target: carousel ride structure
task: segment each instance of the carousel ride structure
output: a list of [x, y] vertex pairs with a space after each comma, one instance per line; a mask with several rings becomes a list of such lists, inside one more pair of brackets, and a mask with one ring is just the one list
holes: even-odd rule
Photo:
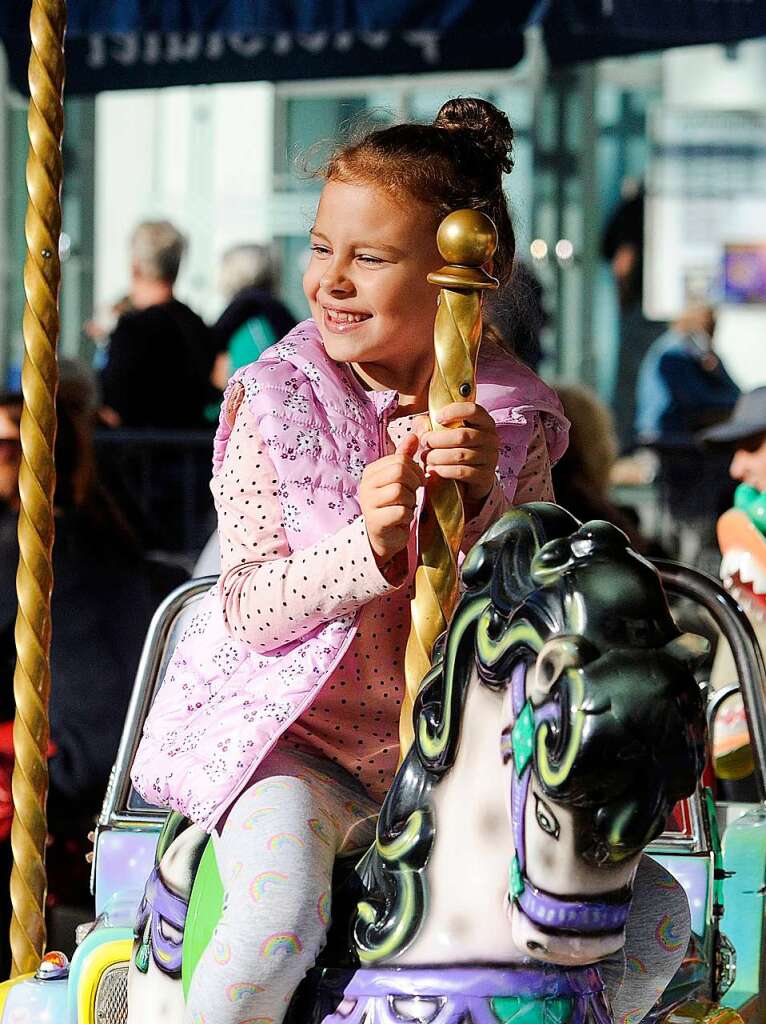
[[[296, 997], [291, 1020], [445, 1021], [609, 1020], [594, 958], [618, 944], [628, 911], [630, 883], [643, 846], [661, 831], [672, 800], [694, 788], [704, 736], [692, 669], [699, 646], [681, 637], [664, 605], [659, 577], [605, 524], [580, 525], [552, 505], [518, 510], [483, 538], [464, 566], [465, 597], [451, 618], [458, 592], [453, 534], [463, 526], [458, 494], [433, 507], [441, 535], [424, 545], [433, 593], [419, 601], [425, 627], [406, 680], [412, 706], [402, 725], [406, 755], [380, 817], [377, 842], [352, 873], [346, 912], [339, 897], [326, 958]], [[44, 866], [50, 570], [58, 308], [64, 9], [62, 0], [33, 0], [26, 286], [21, 551], [14, 790], [13, 978], [0, 986], [0, 1022], [9, 1023], [125, 1024], [128, 966], [132, 958], [137, 1012], [152, 971], [169, 987], [145, 1013], [148, 1022], [173, 1017], [201, 944], [210, 940], [218, 913], [214, 851], [185, 823], [143, 803], [130, 787], [129, 771], [144, 719], [171, 651], [174, 632], [186, 603], [208, 590], [212, 581], [195, 581], [165, 601], [151, 625], [123, 738], [96, 837], [94, 868], [96, 920], [80, 928], [72, 962], [58, 952], [44, 953]], [[479, 291], [493, 284], [479, 268], [489, 252], [487, 226], [468, 214], [468, 259], [450, 248], [437, 323], [437, 362], [445, 337], [465, 347], [447, 356], [441, 402], [471, 397], [480, 323]], [[631, 676], [627, 650], [651, 665], [658, 688], [650, 698], [667, 712], [652, 728], [679, 741], [659, 793], [642, 786], [636, 800], [620, 771], [608, 786], [601, 750], [636, 747], [627, 725], [637, 696], [619, 685], [620, 670]], [[710, 969], [674, 988], [660, 1011], [668, 1021], [735, 1021], [739, 1017], [714, 1004], [725, 988], [713, 963], [718, 931], [703, 940]], [[465, 815], [478, 791], [476, 777], [463, 771], [472, 749], [485, 770], [499, 838], [481, 848], [480, 831], [466, 828]], [[706, 892], [715, 900], [701, 927], [720, 919], [722, 886], [712, 819], [697, 795], [689, 800], [713, 845], [700, 850]], [[580, 878], [598, 879], [585, 898], [563, 877], [538, 879], [533, 848], [536, 843], [556, 842]], [[450, 831], [482, 856], [469, 873], [437, 875], [441, 853], [450, 850]], [[443, 914], [452, 899], [462, 900], [477, 918], [472, 942], [463, 953]], [[608, 691], [627, 716], [594, 745], [590, 712]], [[638, 594], [655, 603], [656, 619], [630, 601]], [[583, 583], [586, 599], [560, 603]], [[187, 890], [173, 878], [173, 865], [186, 871]], [[490, 896], [480, 891], [484, 874], [496, 880]], [[348, 944], [343, 922], [353, 923], [354, 943]], [[493, 935], [502, 943], [485, 952]]]
[[[461, 576], [466, 588], [416, 700], [413, 718], [415, 739], [382, 808], [375, 843], [358, 864], [358, 907], [344, 920], [349, 893], [334, 895], [334, 934], [318, 965], [298, 992], [286, 1019], [295, 1024], [344, 1024], [416, 1022], [493, 1024], [515, 1021], [610, 1024], [611, 1017], [596, 962], [622, 947], [636, 869], [644, 847], [661, 833], [676, 802], [693, 794], [705, 760], [704, 702], [691, 668], [700, 651], [700, 638], [680, 635], [671, 617], [657, 570], [630, 551], [623, 533], [606, 523], [580, 524], [558, 506], [539, 504], [514, 509], [486, 534], [466, 559]], [[130, 1021], [183, 1018], [183, 998], [202, 950], [215, 936], [215, 910], [221, 906], [221, 886], [208, 836], [172, 821], [141, 905], [129, 990]], [[351, 927], [354, 941], [342, 948]]]

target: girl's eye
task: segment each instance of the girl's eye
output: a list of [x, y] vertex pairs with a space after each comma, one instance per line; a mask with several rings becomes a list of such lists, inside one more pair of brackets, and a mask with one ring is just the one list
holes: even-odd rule
[[535, 793], [535, 814], [537, 822], [541, 829], [546, 833], [550, 835], [557, 841], [560, 835], [560, 826], [557, 819], [547, 804], [543, 801]]
[[379, 258], [372, 256], [365, 255], [361, 255], [357, 257], [359, 261], [364, 263], [368, 265], [376, 265], [384, 263], [385, 261]]
[[324, 256], [328, 255], [330, 251], [328, 247], [315, 243], [311, 243], [311, 249], [312, 253], [318, 256]]

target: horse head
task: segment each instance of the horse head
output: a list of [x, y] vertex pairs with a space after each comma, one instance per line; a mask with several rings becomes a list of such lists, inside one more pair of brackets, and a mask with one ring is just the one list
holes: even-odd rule
[[502, 710], [492, 742], [505, 765], [506, 807], [510, 818], [506, 910], [514, 946], [525, 956], [555, 964], [576, 965], [594, 962], [622, 946], [634, 875], [644, 847], [660, 834], [675, 803], [693, 792], [704, 763], [705, 729], [702, 695], [692, 672], [705, 641], [677, 630], [656, 569], [632, 550], [623, 532], [605, 522], [580, 523], [555, 505], [533, 504], [512, 510], [487, 532], [465, 560], [462, 575], [465, 590], [449, 628], [437, 648], [414, 710], [416, 741], [382, 810], [376, 848], [366, 864], [372, 898], [361, 907], [355, 937], [364, 963], [391, 958], [413, 941], [428, 904], [425, 866], [440, 826], [431, 813], [434, 791], [456, 761], [465, 697], [472, 682], [502, 693]]
[[563, 523], [560, 511], [533, 507], [510, 513], [487, 538], [492, 567], [487, 580], [487, 556], [478, 551], [464, 573], [465, 580], [491, 596], [476, 625], [477, 669], [485, 684], [507, 687], [507, 721], [503, 730], [503, 755], [510, 766], [510, 800], [515, 846], [509, 877], [510, 916], [516, 944], [539, 959], [565, 963], [604, 956], [620, 946], [630, 905], [631, 883], [643, 848], [660, 834], [675, 803], [692, 792], [703, 766], [705, 733], [702, 698], [691, 669], [706, 647], [702, 638], [678, 633], [655, 568], [631, 550], [625, 534], [606, 522]]

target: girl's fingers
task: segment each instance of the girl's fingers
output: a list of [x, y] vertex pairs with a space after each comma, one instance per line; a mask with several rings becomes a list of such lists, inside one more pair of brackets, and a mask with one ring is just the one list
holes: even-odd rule
[[492, 463], [485, 449], [481, 448], [466, 448], [460, 447], [446, 448], [432, 449], [427, 452], [425, 461], [427, 470], [439, 465], [467, 465], [475, 467], [487, 466]]
[[413, 517], [412, 510], [404, 506], [396, 505], [391, 505], [378, 510], [376, 514], [377, 519], [381, 527], [386, 529], [390, 529], [399, 527], [408, 532]]
[[462, 464], [447, 464], [445, 465], [435, 465], [429, 469], [429, 473], [444, 479], [452, 479], [461, 481], [470, 482], [472, 486], [479, 481], [483, 476], [489, 480], [494, 476], [494, 472], [490, 473], [488, 466], [480, 467]]
[[490, 415], [483, 407], [471, 402], [455, 402], [444, 406], [435, 417], [435, 424], [444, 425], [452, 423], [461, 422], [467, 425], [486, 429], [490, 428], [494, 430], [495, 424]]
[[415, 490], [424, 484], [425, 480], [422, 467], [410, 457], [398, 452], [370, 464], [365, 471], [365, 476], [368, 482], [377, 488], [400, 481]]
[[458, 427], [458, 428], [434, 430], [423, 436], [423, 445], [430, 449], [440, 449], [462, 447], [485, 447], [490, 444], [496, 444], [496, 434], [486, 432], [470, 427]]
[[377, 508], [391, 507], [396, 506], [402, 506], [411, 510], [415, 508], [416, 504], [416, 497], [415, 492], [402, 484], [397, 482], [376, 489], [375, 496], [375, 504]]
[[403, 455], [407, 458], [413, 459], [416, 452], [419, 446], [420, 442], [418, 434], [412, 433], [405, 436], [396, 449], [396, 454]]

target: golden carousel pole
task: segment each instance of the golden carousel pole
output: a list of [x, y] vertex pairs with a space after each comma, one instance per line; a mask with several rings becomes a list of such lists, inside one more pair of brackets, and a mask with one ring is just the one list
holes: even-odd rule
[[23, 324], [25, 352], [22, 376], [24, 403], [21, 425], [22, 459], [20, 471], [19, 562], [17, 575], [18, 611], [15, 630], [17, 660], [14, 681], [16, 712], [13, 734], [15, 757], [12, 785], [14, 808], [11, 842], [14, 861], [11, 876], [12, 921], [11, 928], [12, 976], [36, 970], [45, 947], [44, 905], [46, 893], [45, 848], [47, 831], [45, 811], [48, 785], [47, 754], [49, 736], [48, 703], [50, 688], [50, 598], [52, 586], [53, 500], [55, 477], [53, 453], [56, 428], [55, 399], [58, 378], [56, 352], [59, 329], [58, 297], [60, 278], [58, 248], [61, 223], [60, 194], [62, 175], [62, 161], [65, 0], [33, 0], [30, 21], [32, 47], [29, 65], [30, 100], [28, 122], [30, 144], [26, 172], [29, 200], [25, 224], [27, 251], [24, 273], [26, 301]]
[[[497, 245], [497, 232], [490, 218], [474, 210], [459, 210], [445, 217], [436, 235], [439, 250], [447, 265], [429, 276], [429, 281], [440, 286], [440, 298], [434, 329], [435, 361], [428, 399], [431, 424], [435, 422], [435, 414], [450, 403], [476, 400], [476, 365], [482, 330], [481, 295], [484, 290], [497, 288], [498, 282], [481, 268], [491, 260]], [[425, 501], [418, 525], [419, 558], [415, 576], [415, 592], [411, 607], [412, 624], [405, 654], [405, 691], [400, 719], [401, 758], [405, 756], [413, 740], [412, 708], [420, 685], [429, 668], [434, 642], [445, 629], [457, 601], [458, 591], [457, 559], [464, 530], [464, 513], [461, 487], [457, 481], [444, 479], [434, 475], [427, 484]]]

